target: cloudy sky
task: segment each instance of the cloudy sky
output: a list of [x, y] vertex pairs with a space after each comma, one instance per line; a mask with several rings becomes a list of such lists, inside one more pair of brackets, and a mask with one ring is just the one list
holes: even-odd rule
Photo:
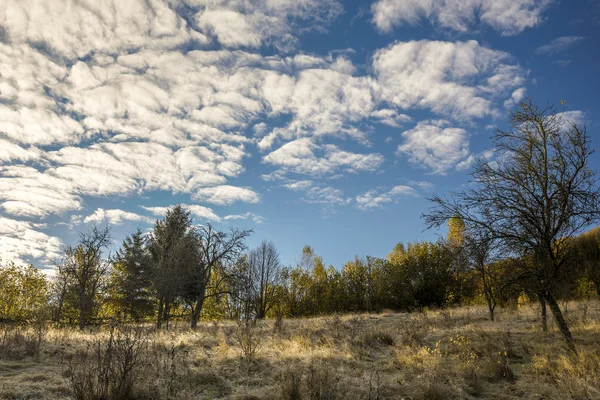
[[255, 229], [250, 246], [264, 239], [275, 241], [285, 264], [294, 263], [304, 244], [311, 244], [326, 262], [338, 266], [355, 255], [385, 256], [398, 241], [433, 240], [439, 232], [424, 231], [420, 215], [428, 208], [427, 196], [458, 189], [467, 182], [472, 160], [485, 154], [493, 128], [505, 126], [507, 110], [529, 95], [539, 103], [567, 101], [564, 110], [571, 119], [585, 123], [594, 139], [599, 131], [600, 0], [370, 0], [0, 0], [0, 257], [49, 268], [63, 245], [75, 243], [78, 232], [97, 224], [110, 224], [117, 241], [138, 227], [146, 230], [174, 203], [188, 204], [197, 224], [211, 222], [221, 230], [233, 226]]

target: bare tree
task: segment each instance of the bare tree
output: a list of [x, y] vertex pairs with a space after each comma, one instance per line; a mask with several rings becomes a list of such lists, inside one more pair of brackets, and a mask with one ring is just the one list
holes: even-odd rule
[[274, 304], [277, 286], [280, 282], [281, 274], [281, 265], [278, 252], [272, 242], [263, 241], [259, 246], [248, 254], [248, 272], [250, 283], [251, 293], [250, 293], [254, 307], [255, 316], [260, 319], [265, 318], [267, 313]]
[[485, 233], [478, 237], [474, 237], [469, 235], [465, 236], [465, 247], [469, 260], [470, 267], [479, 275], [482, 284], [483, 294], [487, 303], [491, 321], [495, 321], [495, 309], [497, 305], [497, 278], [494, 270], [496, 265], [492, 263], [492, 258], [494, 243], [490, 236]]
[[[76, 298], [76, 306], [79, 313], [79, 328], [83, 330], [92, 315], [100, 286], [108, 271], [109, 263], [102, 259], [102, 250], [110, 245], [110, 231], [109, 227], [101, 228], [95, 227], [91, 230], [80, 234], [79, 243], [74, 247], [69, 246], [64, 249], [64, 256], [62, 264], [59, 270], [59, 274], [64, 274], [64, 277], [58, 279], [62, 289], [66, 288], [67, 282], [71, 284]], [[65, 292], [61, 290], [60, 306], [61, 310]]]
[[214, 269], [220, 266], [224, 267], [237, 261], [241, 253], [245, 248], [245, 240], [252, 232], [252, 230], [243, 230], [233, 229], [228, 233], [215, 230], [210, 223], [199, 228], [196, 233], [196, 259], [194, 265], [191, 266], [188, 281], [186, 295], [192, 302], [193, 306], [191, 320], [191, 327], [193, 328], [197, 326], [205, 300], [210, 289], [210, 295], [215, 296], [226, 293], [226, 288], [223, 292], [219, 290], [220, 285], [227, 276], [227, 274], [221, 274], [221, 277], [217, 281], [211, 280]]
[[575, 351], [573, 339], [553, 292], [568, 271], [565, 267], [573, 253], [570, 248], [572, 240], [564, 240], [574, 235], [600, 218], [600, 200], [594, 171], [589, 168], [589, 158], [593, 152], [585, 128], [566, 121], [553, 107], [539, 108], [530, 100], [521, 104], [519, 109], [510, 115], [511, 130], [497, 130], [493, 138], [495, 156], [493, 160], [482, 158], [475, 163], [472, 174], [473, 181], [467, 189], [448, 198], [433, 196], [434, 207], [424, 217], [430, 227], [439, 226], [455, 215], [459, 217], [467, 224], [487, 233], [500, 244], [506, 253], [518, 257], [525, 257], [531, 262], [517, 263], [519, 280], [548, 304], [564, 338], [570, 348]]

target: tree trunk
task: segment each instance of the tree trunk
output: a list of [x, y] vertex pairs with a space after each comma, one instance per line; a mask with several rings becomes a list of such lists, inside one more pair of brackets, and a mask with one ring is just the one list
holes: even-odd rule
[[196, 328], [198, 323], [203, 306], [204, 301], [205, 299], [203, 294], [202, 296], [201, 296], [197, 299], [196, 304], [192, 313], [191, 324], [191, 329]]
[[486, 300], [487, 300], [490, 317], [490, 320], [493, 321], [495, 320], [495, 315], [494, 313], [496, 305], [495, 302], [490, 294], [488, 294], [490, 293], [486, 294]]
[[85, 316], [83, 310], [80, 312], [79, 321], [79, 329], [83, 331], [85, 328]]
[[544, 295], [540, 293], [539, 292], [538, 296], [540, 303], [541, 308], [542, 324], [543, 332], [548, 332], [547, 316], [546, 299]]
[[54, 319], [54, 321], [59, 324], [62, 316], [63, 305], [64, 301], [64, 293], [61, 293], [59, 300], [58, 307], [57, 307]]
[[486, 282], [485, 275], [483, 274], [484, 293], [488, 306], [490, 316], [490, 320], [493, 321], [495, 320], [495, 315], [494, 313], [497, 303], [493, 294], [492, 288], [488, 286]]
[[162, 296], [159, 301], [157, 317], [157, 329], [161, 329], [162, 325], [162, 321], [163, 305], [163, 301]]
[[563, 316], [563, 315], [558, 304], [554, 298], [550, 293], [547, 293], [545, 297], [552, 312], [558, 326], [569, 348], [573, 353], [577, 353], [575, 345], [570, 331], [567, 323]]
[[163, 314], [163, 321], [164, 321], [166, 325], [166, 329], [169, 330], [170, 309], [171, 303], [169, 300], [166, 300], [165, 302]]
[[84, 331], [86, 319], [86, 313], [87, 305], [83, 294], [82, 295], [80, 290], [80, 300], [79, 304], [80, 308], [79, 313], [79, 329]]

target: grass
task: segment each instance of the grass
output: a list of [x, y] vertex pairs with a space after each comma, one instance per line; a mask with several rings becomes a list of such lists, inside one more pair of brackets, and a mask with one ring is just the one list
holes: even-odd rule
[[41, 334], [32, 329], [0, 329], [0, 399], [7, 399], [224, 399], [514, 399], [600, 399], [600, 302], [569, 304], [569, 319], [579, 351], [578, 356], [570, 355], [555, 327], [546, 333], [541, 331], [538, 308], [535, 304], [525, 305], [519, 310], [499, 310], [497, 322], [487, 321], [487, 310], [482, 307], [469, 307], [409, 314], [390, 313], [334, 316], [292, 320], [267, 320], [252, 324], [238, 324], [233, 321], [203, 323], [194, 331], [180, 327], [167, 332], [142, 327], [102, 328], [81, 332], [69, 329], [49, 329]]

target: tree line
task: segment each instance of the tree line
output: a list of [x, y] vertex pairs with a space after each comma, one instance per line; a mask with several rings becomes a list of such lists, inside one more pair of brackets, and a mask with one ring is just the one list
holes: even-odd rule
[[553, 106], [539, 107], [529, 99], [511, 114], [509, 131], [498, 130], [492, 138], [493, 155], [480, 158], [472, 167], [471, 180], [464, 190], [444, 197], [432, 196], [432, 208], [423, 216], [428, 227], [448, 226], [447, 237], [433, 242], [416, 242], [396, 245], [386, 258], [356, 257], [339, 268], [326, 265], [310, 246], [304, 246], [297, 266], [282, 266], [275, 245], [264, 240], [257, 248], [248, 250], [245, 243], [252, 231], [237, 229], [222, 232], [209, 224], [196, 227], [186, 207], [179, 205], [170, 208], [147, 235], [138, 230], [127, 237], [113, 256], [106, 257], [105, 253], [111, 241], [109, 228], [96, 227], [81, 234], [78, 243], [63, 250], [63, 256], [56, 266], [56, 277], [50, 281], [30, 267], [3, 266], [0, 278], [0, 318], [8, 320], [28, 319], [34, 310], [46, 310], [57, 323], [78, 325], [81, 329], [101, 319], [116, 318], [137, 321], [153, 321], [158, 328], [168, 327], [172, 321], [186, 320], [193, 329], [200, 319], [231, 318], [299, 317], [344, 312], [410, 311], [427, 307], [446, 307], [459, 304], [485, 303], [493, 320], [496, 306], [516, 304], [521, 295], [539, 301], [544, 331], [547, 327], [546, 307], [550, 309], [568, 345], [575, 350], [568, 324], [559, 306], [560, 299], [600, 297], [600, 228], [581, 234], [600, 219], [600, 199], [595, 172], [588, 166], [593, 149], [585, 128], [569, 122]]
[[[81, 234], [78, 244], [63, 249], [63, 259], [57, 264], [56, 275], [49, 279], [33, 266], [21, 267], [9, 263], [0, 268], [0, 321], [25, 321], [33, 319], [42, 311], [56, 323], [83, 327], [113, 318], [129, 321], [153, 321], [157, 327], [167, 328], [172, 320], [186, 320], [192, 328], [201, 320], [280, 317], [308, 317], [335, 313], [397, 311], [409, 312], [426, 308], [442, 308], [458, 305], [487, 304], [493, 321], [496, 306], [516, 307], [523, 296], [537, 299], [535, 290], [519, 281], [515, 276], [532, 261], [525, 258], [490, 260], [481, 245], [469, 240], [463, 222], [456, 217], [450, 220], [447, 237], [433, 242], [398, 243], [385, 258], [357, 256], [339, 268], [329, 265], [308, 245], [303, 248], [297, 266], [282, 266], [274, 243], [264, 241], [249, 252], [244, 243], [250, 232], [245, 230], [217, 231], [210, 225], [200, 228], [193, 227], [189, 212], [181, 204], [170, 208], [164, 219], [158, 220], [150, 235], [138, 230], [125, 238], [113, 256], [103, 257], [110, 240], [109, 228], [96, 228]], [[567, 273], [556, 289], [557, 298], [587, 300], [600, 297], [600, 227], [570, 239], [573, 257], [566, 269]]]

